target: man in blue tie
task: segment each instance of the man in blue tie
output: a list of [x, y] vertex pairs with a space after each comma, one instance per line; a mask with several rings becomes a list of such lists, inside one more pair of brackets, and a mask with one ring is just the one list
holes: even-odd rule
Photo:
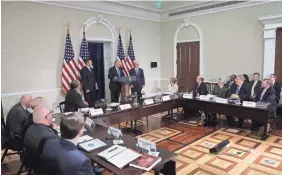
[[121, 92], [121, 83], [117, 82], [115, 82], [115, 79], [121, 78], [121, 77], [125, 76], [123, 70], [121, 68], [121, 64], [120, 60], [116, 60], [115, 63], [115, 65], [109, 69], [108, 77], [110, 80], [109, 88], [111, 93], [111, 101], [113, 102], [117, 102], [119, 101], [119, 97]]
[[[235, 79], [236, 86], [232, 86], [229, 93], [231, 94], [230, 98], [235, 99], [239, 99], [242, 103], [242, 101], [246, 101], [249, 100], [250, 96], [250, 92], [247, 84], [244, 83], [244, 79], [243, 75], [238, 75]], [[233, 126], [234, 120], [233, 116], [226, 116], [227, 120], [229, 126]], [[240, 118], [239, 119], [238, 127], [243, 127], [243, 124], [244, 120]]]
[[142, 88], [144, 88], [145, 84], [145, 79], [143, 69], [140, 68], [140, 63], [137, 61], [134, 62], [135, 67], [131, 69], [129, 73], [131, 77], [132, 76], [136, 76], [136, 81], [132, 83], [131, 88], [132, 95], [133, 94], [137, 94], [140, 99], [141, 95]]

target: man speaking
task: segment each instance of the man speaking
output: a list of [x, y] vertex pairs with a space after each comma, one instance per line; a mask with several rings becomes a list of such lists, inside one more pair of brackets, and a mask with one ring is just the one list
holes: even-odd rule
[[96, 86], [96, 76], [94, 70], [92, 66], [92, 62], [91, 60], [87, 60], [86, 62], [86, 66], [82, 68], [80, 74], [81, 72], [81, 78], [82, 88], [84, 95], [85, 100], [89, 105], [90, 107], [94, 107]]
[[121, 83], [113, 81], [116, 79], [125, 76], [123, 70], [121, 68], [121, 64], [120, 60], [115, 60], [115, 65], [109, 69], [108, 77], [110, 80], [109, 88], [111, 93], [111, 101], [113, 102], [117, 102], [119, 101], [119, 97], [121, 92]]
[[131, 77], [132, 76], [136, 76], [136, 81], [132, 83], [131, 88], [132, 94], [138, 93], [137, 94], [139, 98], [141, 97], [141, 93], [142, 89], [145, 85], [145, 79], [143, 69], [139, 68], [140, 65], [138, 61], [136, 61], [134, 62], [135, 68], [132, 68], [129, 73]]

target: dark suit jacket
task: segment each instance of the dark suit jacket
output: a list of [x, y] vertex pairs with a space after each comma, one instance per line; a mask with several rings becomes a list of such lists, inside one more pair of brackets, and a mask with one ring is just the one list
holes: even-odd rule
[[225, 86], [227, 89], [231, 89], [232, 86], [236, 85], [234, 80], [230, 87], [229, 86], [229, 85], [231, 81], [227, 81], [227, 84], [226, 82]]
[[[261, 87], [261, 82], [259, 79], [258, 81], [254, 88], [254, 93], [256, 94], [260, 91]], [[249, 87], [250, 93], [251, 93], [252, 88], [254, 84], [254, 80], [253, 80], [249, 83]], [[253, 94], [249, 94], [252, 95], [253, 95]]]
[[[270, 103], [269, 108], [268, 108], [270, 112], [275, 112], [277, 108], [277, 104], [278, 104], [276, 100], [276, 94], [275, 90], [271, 87], [269, 87], [266, 91], [261, 101]], [[256, 101], [260, 101], [261, 95], [263, 91], [263, 88], [262, 88], [257, 92], [256, 97]]]
[[42, 162], [44, 175], [94, 175], [94, 174], [90, 159], [85, 156], [82, 152], [78, 150], [75, 144], [70, 142], [70, 141], [62, 139], [51, 139], [47, 140], [44, 146], [42, 154]]
[[195, 92], [196, 94], [199, 93], [199, 95], [207, 95], [208, 94], [208, 90], [206, 85], [203, 81], [198, 87], [198, 83], [195, 89]]
[[74, 89], [70, 89], [67, 93], [65, 99], [65, 112], [73, 112], [78, 110], [78, 108], [83, 108], [88, 106], [82, 101], [82, 96]]
[[277, 82], [275, 82], [275, 85], [274, 83], [273, 87], [276, 93], [277, 101], [279, 103], [281, 91], [281, 84]]
[[[250, 96], [250, 92], [247, 84], [243, 83], [238, 93], [238, 97], [239, 96], [241, 101], [244, 101], [249, 100]], [[234, 86], [236, 85], [233, 86], [233, 84], [230, 89], [230, 90], [229, 94], [232, 95], [232, 94], [236, 94], [237, 86], [238, 85]]]
[[227, 95], [228, 91], [227, 87], [223, 86], [224, 87], [220, 88], [217, 86], [215, 86], [214, 92], [214, 96], [215, 95], [218, 97], [223, 98], [227, 98]]
[[81, 77], [82, 87], [84, 91], [88, 90], [93, 91], [91, 90], [96, 90], [95, 86], [96, 82], [95, 70], [92, 67], [91, 69], [91, 73], [90, 70], [86, 67], [87, 66], [83, 67], [80, 73], [81, 73]]
[[130, 70], [130, 73], [129, 71], [130, 76], [136, 76], [136, 82], [131, 83], [134, 85], [145, 85], [145, 79], [143, 69], [139, 68], [139, 72], [138, 76], [135, 68], [134, 68]]
[[32, 121], [32, 117], [31, 113], [26, 110], [22, 107], [21, 103], [17, 103], [16, 105], [12, 107], [7, 116], [6, 122], [6, 126], [8, 130], [13, 132], [21, 136], [23, 136], [26, 129], [30, 126]]
[[[108, 77], [110, 80], [109, 89], [115, 90], [113, 89], [119, 89], [121, 88], [121, 84], [117, 82], [112, 81], [116, 78], [114, 77], [118, 78], [118, 73], [115, 66], [111, 67], [109, 70]], [[119, 71], [120, 69], [120, 77], [121, 77], [125, 76], [123, 71], [120, 67]]]

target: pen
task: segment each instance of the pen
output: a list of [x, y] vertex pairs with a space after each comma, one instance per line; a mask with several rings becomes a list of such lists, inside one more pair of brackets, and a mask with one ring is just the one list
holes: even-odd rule
[[119, 148], [117, 147], [113, 149], [107, 152], [109, 153]]

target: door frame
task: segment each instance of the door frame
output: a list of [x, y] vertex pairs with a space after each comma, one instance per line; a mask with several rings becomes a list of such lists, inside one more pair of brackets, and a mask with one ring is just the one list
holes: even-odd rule
[[[114, 53], [114, 41], [112, 39], [96, 38], [86, 38], [86, 41], [89, 42], [106, 43], [110, 43], [111, 45], [111, 52], [113, 62], [115, 60]], [[107, 94], [110, 94], [106, 92], [110, 90], [107, 87], [106, 89], [107, 85], [105, 80], [104, 82], [105, 86], [105, 88], [104, 95], [105, 99], [110, 98], [110, 95], [108, 98]], [[105, 65], [106, 65], [104, 61], [104, 71], [105, 69]], [[105, 78], [106, 80], [107, 76], [105, 73]]]

